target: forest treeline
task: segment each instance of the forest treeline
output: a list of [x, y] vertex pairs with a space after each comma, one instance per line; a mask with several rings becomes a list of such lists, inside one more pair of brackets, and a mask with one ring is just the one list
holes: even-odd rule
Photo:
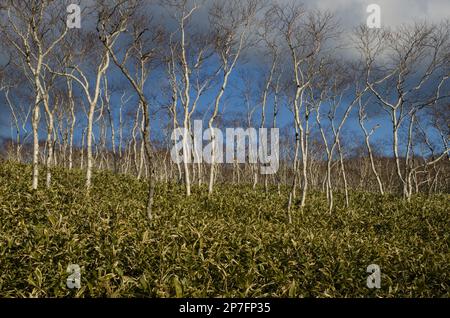
[[[148, 180], [147, 215], [151, 220], [155, 186], [159, 183], [183, 183], [187, 197], [193, 185], [205, 185], [210, 195], [216, 183], [250, 184], [268, 191], [278, 191], [286, 185], [289, 189], [286, 204], [286, 216], [290, 223], [293, 204], [301, 208], [306, 204], [308, 191], [319, 190], [326, 192], [329, 212], [334, 211], [334, 192], [341, 192], [348, 207], [351, 190], [398, 194], [408, 201], [416, 193], [449, 193], [450, 43], [449, 20], [433, 23], [417, 22], [393, 28], [370, 29], [365, 24], [345, 33], [333, 12], [312, 10], [296, 1], [284, 2], [249, 0], [216, 0], [94, 1], [80, 4], [81, 28], [68, 28], [68, 1], [34, 0], [3, 0], [0, 5], [0, 32], [2, 47], [0, 78], [2, 117], [10, 118], [10, 137], [3, 140], [2, 153], [6, 159], [33, 164], [30, 188], [52, 187], [52, 167], [85, 170], [85, 188], [90, 191], [93, 169], [109, 170], [119, 174], [130, 174]], [[174, 163], [169, 155], [174, 142], [170, 137], [173, 130], [183, 126], [191, 132], [194, 119], [202, 119], [205, 127], [280, 128], [279, 170], [274, 175], [259, 174], [260, 164]], [[383, 145], [373, 137], [382, 129], [390, 130], [383, 136]], [[39, 175], [39, 167], [45, 167], [45, 175]], [[185, 135], [185, 144], [193, 136]]]

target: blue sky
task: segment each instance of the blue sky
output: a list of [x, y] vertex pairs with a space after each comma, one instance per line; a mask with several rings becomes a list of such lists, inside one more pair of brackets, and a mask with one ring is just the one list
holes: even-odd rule
[[[352, 0], [329, 0], [303, 1], [307, 7], [330, 11], [336, 14], [337, 19], [341, 22], [344, 32], [343, 42], [350, 40], [345, 34], [350, 35], [352, 29], [364, 22], [368, 15], [366, 11], [367, 6], [372, 3], [378, 4], [381, 9], [381, 22], [383, 28], [394, 27], [404, 23], [409, 24], [419, 20], [425, 20], [430, 22], [439, 21], [450, 16], [450, 0], [431, 0], [427, 1], [411, 0], [393, 0], [374, 1]], [[367, 125], [368, 130], [377, 123], [381, 126], [374, 135], [374, 142], [384, 146], [386, 154], [390, 151], [389, 141], [392, 129], [384, 111], [377, 116], [372, 116]], [[236, 98], [240, 93], [241, 83], [236, 74], [231, 77], [230, 88], [225, 96], [224, 105], [220, 108], [226, 107], [227, 111], [244, 115], [246, 110], [241, 98]], [[11, 117], [7, 107], [3, 104], [0, 109], [0, 136], [10, 137], [10, 129]], [[353, 136], [361, 135], [361, 131], [356, 118], [356, 106], [353, 115], [348, 121], [344, 130], [344, 134], [350, 143]], [[111, 100], [113, 105], [118, 103], [119, 97], [125, 90], [132, 94], [128, 83], [116, 74], [110, 82], [120, 89], [113, 96]], [[280, 110], [278, 122], [280, 127], [292, 127], [292, 116], [285, 104]], [[204, 100], [200, 103], [198, 111], [193, 117], [197, 118], [205, 112], [215, 95], [215, 89], [206, 94]], [[158, 112], [154, 117], [152, 122], [154, 134], [162, 136], [164, 134], [162, 125], [167, 123], [161, 120], [162, 113]], [[266, 63], [262, 61], [258, 61], [249, 67], [260, 67], [259, 63]], [[351, 49], [344, 53], [350, 55], [355, 54]], [[4, 104], [4, 97], [1, 92], [0, 102]], [[271, 111], [271, 101], [269, 101], [269, 111]], [[156, 81], [160, 75], [155, 73]], [[272, 121], [270, 113], [267, 120]], [[201, 22], [201, 14], [197, 18]], [[44, 129], [41, 134], [44, 139]], [[287, 1], [277, 0], [282, 3]], [[116, 111], [115, 120], [118, 117]], [[312, 117], [311, 123], [315, 123]], [[255, 118], [257, 123], [258, 114]], [[150, 81], [154, 82], [155, 78]], [[134, 102], [133, 98], [130, 103]]]

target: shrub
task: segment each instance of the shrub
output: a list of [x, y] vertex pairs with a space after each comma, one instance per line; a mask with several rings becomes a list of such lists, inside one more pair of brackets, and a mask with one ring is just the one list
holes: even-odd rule
[[[83, 190], [84, 179], [82, 171], [54, 170], [54, 186], [47, 191], [42, 184], [39, 191], [29, 190], [30, 166], [4, 163], [0, 166], [0, 297], [332, 297], [449, 297], [450, 268], [449, 237], [450, 220], [448, 195], [414, 198], [409, 204], [393, 196], [382, 197], [368, 193], [351, 193], [351, 208], [343, 210], [343, 198], [338, 196], [337, 209], [331, 214], [327, 213], [326, 199], [322, 193], [312, 193], [304, 210], [294, 210], [292, 225], [285, 224], [286, 195], [272, 191], [266, 196], [263, 190], [254, 190], [246, 186], [221, 185], [209, 199], [204, 188], [194, 188], [192, 197], [185, 199], [183, 188], [176, 185], [158, 185], [155, 201], [156, 219], [150, 224], [145, 217], [146, 184], [131, 177], [100, 173], [95, 173], [93, 189], [88, 197]], [[368, 289], [366, 285], [366, 267], [373, 262], [381, 267], [381, 289]], [[81, 288], [72, 290], [66, 287], [67, 267], [70, 263], [81, 266]]]

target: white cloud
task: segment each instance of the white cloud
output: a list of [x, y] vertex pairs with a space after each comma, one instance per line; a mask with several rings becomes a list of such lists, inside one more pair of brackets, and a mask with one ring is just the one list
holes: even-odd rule
[[[306, 6], [329, 11], [335, 13], [342, 23], [345, 28], [350, 29], [365, 22], [367, 18], [366, 8], [370, 4], [378, 4], [381, 9], [381, 14], [382, 26], [389, 27], [394, 27], [400, 24], [406, 23], [407, 24], [412, 23], [417, 20], [425, 20], [429, 22], [437, 22], [441, 20], [450, 18], [450, 1], [448, 0], [353, 0], [304, 0], [303, 2]], [[280, 3], [292, 1], [293, 0], [278, 0]]]

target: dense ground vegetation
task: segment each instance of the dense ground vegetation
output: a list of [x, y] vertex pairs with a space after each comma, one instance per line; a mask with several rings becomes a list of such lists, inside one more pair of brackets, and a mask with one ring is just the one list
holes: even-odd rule
[[[328, 213], [326, 198], [321, 193], [312, 193], [307, 205], [302, 212], [297, 208], [293, 213], [293, 224], [285, 224], [286, 195], [272, 191], [266, 196], [263, 190], [244, 186], [222, 185], [212, 197], [208, 198], [207, 189], [194, 188], [192, 197], [185, 198], [182, 185], [165, 185], [157, 187], [155, 198], [156, 218], [150, 224], [145, 214], [146, 183], [127, 176], [118, 176], [106, 172], [94, 174], [93, 187], [89, 196], [84, 193], [84, 172], [58, 169], [54, 170], [54, 186], [50, 189], [30, 190], [31, 166], [8, 163], [0, 163], [0, 297], [173, 297], [177, 296], [192, 297], [396, 297], [450, 297], [450, 236], [449, 195], [414, 197], [408, 202], [389, 195], [383, 196], [367, 193], [351, 193], [351, 208], [341, 209], [343, 196], [336, 198], [340, 202], [332, 213]], [[366, 288], [367, 266], [373, 262], [381, 267], [381, 290]], [[66, 286], [68, 264], [79, 264], [81, 268], [81, 289], [70, 290]]]

